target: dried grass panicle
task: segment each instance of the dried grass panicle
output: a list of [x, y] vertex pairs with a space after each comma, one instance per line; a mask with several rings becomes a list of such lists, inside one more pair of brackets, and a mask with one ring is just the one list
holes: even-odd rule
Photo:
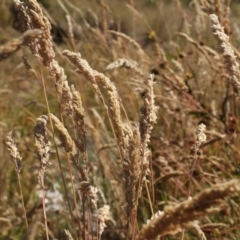
[[11, 159], [15, 166], [15, 170], [18, 175], [21, 171], [22, 162], [22, 158], [19, 153], [15, 142], [12, 137], [12, 132], [9, 132], [6, 137], [6, 141], [7, 149], [11, 158]]
[[211, 207], [217, 204], [221, 200], [227, 197], [233, 196], [239, 194], [240, 190], [240, 180], [233, 180], [228, 182], [212, 186], [210, 189], [203, 190], [203, 191], [191, 199], [183, 202], [173, 207], [167, 208], [162, 215], [152, 220], [147, 224], [143, 227], [138, 236], [137, 240], [145, 240], [154, 239], [158, 236], [162, 236], [164, 235], [173, 233], [177, 230], [184, 227], [188, 223], [197, 219], [211, 212]]
[[135, 213], [137, 209], [138, 203], [139, 194], [138, 193], [139, 181], [141, 173], [142, 159], [140, 154], [141, 142], [140, 134], [138, 126], [137, 126], [130, 128], [126, 128], [126, 132], [125, 141], [127, 141], [125, 150], [123, 153], [123, 164], [124, 178], [125, 192], [125, 196], [127, 204], [125, 208], [128, 217], [131, 213]]
[[206, 125], [202, 123], [198, 126], [198, 131], [197, 136], [196, 143], [193, 145], [192, 150], [195, 155], [195, 157], [201, 145], [205, 143], [207, 141], [207, 137], [205, 133], [206, 129]]
[[120, 68], [123, 67], [133, 70], [133, 71], [141, 76], [144, 76], [144, 74], [141, 69], [137, 67], [137, 62], [123, 58], [121, 58], [117, 59], [117, 60], [113, 62], [108, 65], [107, 64], [106, 70], [112, 70], [116, 68]]
[[104, 205], [104, 206], [98, 209], [98, 240], [102, 239], [101, 238], [101, 236], [106, 226], [105, 222], [110, 218], [110, 206], [108, 205]]
[[9, 132], [6, 137], [6, 141], [7, 149], [11, 158], [11, 159], [15, 166], [15, 171], [18, 179], [18, 183], [21, 199], [24, 215], [26, 226], [28, 229], [28, 222], [25, 205], [22, 190], [20, 178], [20, 174], [22, 166], [22, 158], [21, 158], [19, 153], [15, 142], [12, 137], [12, 132]]
[[86, 60], [81, 58], [81, 54], [79, 53], [75, 53], [68, 50], [64, 50], [62, 53], [63, 55], [67, 57], [67, 58], [72, 64], [74, 66], [78, 69], [75, 70], [79, 73], [81, 73], [94, 85], [96, 85], [97, 84], [95, 79], [93, 69], [91, 68]]
[[154, 76], [155, 75], [151, 74], [150, 75], [147, 82], [147, 91], [145, 95], [144, 102], [144, 104], [141, 109], [140, 124], [139, 128], [140, 126], [141, 139], [142, 143], [146, 146], [150, 139], [150, 134], [153, 128], [153, 125], [156, 123], [157, 117], [156, 113], [158, 108], [155, 105], [155, 97], [153, 89], [154, 80]]
[[66, 79], [66, 76], [63, 68], [59, 66], [58, 62], [54, 59], [55, 57], [55, 53], [53, 49], [52, 39], [51, 32], [51, 25], [48, 19], [44, 16], [41, 8], [36, 0], [27, 0], [26, 2], [22, 2], [18, 0], [14, 0], [15, 5], [18, 10], [19, 17], [24, 23], [26, 29], [39, 29], [43, 30], [42, 38], [37, 41], [32, 41], [30, 48], [33, 54], [40, 58], [43, 63], [49, 70], [50, 76], [53, 78], [58, 95], [61, 99], [62, 94], [62, 90], [63, 84]]
[[223, 55], [225, 63], [226, 68], [230, 76], [230, 81], [236, 93], [239, 95], [240, 83], [240, 74], [239, 65], [237, 61], [235, 56], [234, 51], [229, 40], [229, 37], [224, 33], [224, 29], [223, 28], [220, 24], [218, 18], [215, 14], [212, 14], [209, 16], [212, 23], [212, 30], [215, 37], [217, 39], [220, 50]]
[[[130, 146], [132, 143], [135, 148], [136, 144], [135, 139], [137, 142], [136, 133], [133, 137], [133, 132], [130, 126], [126, 124], [124, 125], [121, 118], [120, 108], [120, 104], [118, 99], [118, 95], [117, 91], [115, 87], [107, 77], [102, 74], [95, 71], [91, 68], [85, 60], [81, 59], [80, 54], [70, 52], [66, 50], [62, 53], [71, 61], [69, 62], [76, 66], [78, 71], [84, 74], [89, 81], [98, 88], [97, 83], [104, 87], [107, 91], [110, 100], [109, 106], [109, 115], [112, 121], [114, 129], [122, 160], [123, 160], [123, 164], [125, 183], [126, 195], [127, 207], [126, 207], [128, 217], [134, 205], [136, 207], [137, 192], [136, 188], [138, 180], [139, 170], [135, 171], [135, 169], [140, 163], [139, 157], [137, 157], [137, 153]], [[137, 144], [138, 146], [137, 150], [139, 151], [140, 144]], [[134, 159], [130, 158], [134, 157]]]
[[80, 173], [83, 181], [87, 181], [88, 179], [86, 172], [83, 169], [78, 160], [78, 151], [75, 143], [69, 134], [67, 130], [58, 118], [52, 114], [50, 114], [51, 119], [52, 119], [54, 124], [58, 131], [60, 136], [60, 140], [61, 140], [64, 147], [67, 153], [69, 153], [71, 159], [76, 166]]
[[44, 170], [45, 171], [47, 166], [51, 165], [50, 164], [49, 160], [50, 158], [50, 150], [51, 144], [49, 140], [48, 141], [47, 130], [47, 125], [48, 117], [45, 115], [43, 115], [37, 119], [37, 122], [35, 126], [34, 125], [35, 144], [36, 148], [37, 146], [37, 153], [38, 159], [40, 162], [40, 168]]
[[[148, 83], [147, 96], [146, 95], [144, 106], [142, 110], [140, 124], [140, 134], [138, 128], [135, 128], [127, 124], [124, 124], [121, 118], [121, 108], [116, 88], [110, 80], [104, 75], [92, 69], [87, 62], [87, 61], [81, 58], [80, 54], [71, 52], [66, 49], [63, 53], [73, 65], [77, 67], [77, 71], [83, 73], [88, 80], [95, 86], [95, 90], [100, 84], [106, 90], [109, 97], [109, 115], [111, 119], [123, 164], [123, 168], [124, 172], [126, 199], [127, 204], [126, 209], [127, 216], [136, 209], [139, 195], [138, 189], [140, 176], [140, 167], [143, 171], [142, 180], [145, 179], [146, 173], [147, 175], [149, 150], [147, 150], [147, 144], [149, 140], [153, 124], [156, 120], [156, 109], [154, 101], [153, 84], [153, 75], [150, 76]], [[141, 154], [141, 148], [144, 149]]]
[[66, 151], [66, 152], [70, 153], [71, 156], [76, 157], [78, 154], [78, 152], [75, 144], [68, 132], [67, 130], [62, 123], [57, 117], [52, 114], [50, 114], [51, 118], [53, 121], [55, 126], [59, 132], [60, 134], [60, 138]]
[[130, 135], [131, 131], [125, 131], [125, 139], [128, 139], [128, 142], [126, 146], [129, 146], [127, 152], [130, 156], [127, 158], [123, 158], [123, 166], [125, 173], [126, 188], [127, 190], [126, 194], [127, 204], [127, 214], [131, 210], [135, 211], [137, 207], [138, 203], [138, 199], [140, 198], [142, 189], [142, 185], [150, 171], [149, 168], [149, 162], [150, 152], [147, 146], [150, 140], [150, 136], [153, 126], [157, 119], [157, 115], [156, 114], [157, 108], [155, 105], [155, 96], [153, 91], [154, 75], [150, 74], [147, 84], [147, 90], [144, 101], [144, 104], [141, 109], [141, 114], [139, 122], [139, 126], [137, 131], [132, 128], [132, 136]]
[[64, 70], [54, 58], [49, 67], [51, 77], [53, 78], [55, 85], [56, 90], [59, 97], [60, 98], [62, 97], [62, 93], [63, 85], [67, 78], [67, 77]]
[[110, 100], [109, 113], [112, 120], [116, 136], [118, 142], [122, 141], [123, 137], [123, 129], [120, 111], [121, 107], [120, 108], [120, 103], [118, 98], [118, 94], [116, 88], [110, 80], [104, 75], [96, 71], [91, 68], [86, 60], [82, 59], [80, 54], [78, 53], [74, 53], [67, 50], [65, 50], [61, 53], [63, 53], [73, 65], [77, 67], [77, 71], [85, 76], [92, 84], [95, 91], [99, 96], [101, 99], [101, 94], [98, 87], [98, 84], [104, 87], [107, 91]]
[[141, 155], [143, 159], [143, 177], [144, 179], [148, 172], [148, 168], [149, 162], [148, 164], [148, 159], [150, 152], [147, 148], [147, 144], [149, 143], [150, 139], [150, 135], [153, 128], [153, 125], [156, 123], [157, 117], [156, 113], [158, 108], [155, 105], [155, 97], [153, 89], [154, 79], [154, 75], [150, 74], [147, 84], [147, 92], [144, 99], [144, 103], [141, 109], [141, 113], [139, 122], [139, 126], [141, 137]]
[[195, 142], [199, 145], [200, 145], [207, 141], [207, 137], [205, 133], [206, 129], [206, 125], [202, 123], [198, 126], [198, 128], [197, 141]]
[[96, 209], [97, 209], [98, 195], [97, 197], [98, 189], [96, 187], [90, 186], [89, 192], [88, 193], [91, 199], [92, 206]]
[[76, 128], [77, 134], [76, 144], [79, 149], [82, 153], [85, 152], [86, 152], [86, 137], [87, 135], [85, 122], [84, 117], [84, 110], [79, 92], [75, 90], [74, 86], [72, 84], [71, 88], [71, 92], [73, 97], [72, 99], [73, 113], [73, 120]]
[[27, 30], [27, 31], [23, 33], [23, 35], [19, 37], [12, 40], [4, 45], [0, 47], [0, 61], [4, 60], [4, 59], [9, 57], [10, 55], [19, 50], [22, 45], [27, 45], [28, 43], [34, 39], [39, 38], [40, 38], [43, 33], [43, 31], [39, 29], [36, 29], [32, 30]]
[[107, 91], [109, 98], [110, 103], [109, 110], [109, 114], [111, 118], [118, 143], [123, 141], [123, 128], [121, 116], [120, 111], [121, 108], [118, 95], [116, 88], [110, 80], [109, 78], [108, 78], [104, 75], [96, 71], [91, 68], [86, 60], [82, 59], [80, 54], [78, 53], [74, 53], [67, 50], [65, 50], [61, 53], [63, 53], [73, 65], [77, 67], [77, 71], [85, 76], [92, 84], [95, 91], [99, 96], [101, 99], [101, 94], [99, 91], [98, 84], [104, 87]]
[[72, 117], [73, 115], [73, 103], [72, 105], [73, 98], [71, 90], [69, 86], [68, 81], [64, 81], [62, 91], [62, 99], [61, 99], [65, 106], [65, 110], [68, 117]]
[[98, 195], [97, 197], [98, 190], [97, 188], [92, 186], [88, 181], [81, 181], [79, 184], [79, 189], [81, 193], [82, 194], [86, 194], [90, 197], [92, 205], [95, 209], [97, 209]]
[[165, 212], [158, 210], [160, 211], [158, 211], [152, 215], [152, 217], [146, 221], [146, 224], [151, 223], [149, 222], [155, 218], [159, 217]]
[[100, 91], [98, 85], [98, 84], [102, 86], [106, 89], [109, 97], [110, 103], [109, 111], [111, 119], [112, 119], [116, 136], [118, 140], [122, 139], [123, 136], [122, 123], [120, 111], [121, 107], [120, 106], [119, 96], [117, 92], [116, 88], [112, 82], [105, 75], [100, 73], [96, 71], [91, 68], [86, 60], [81, 58], [81, 57], [80, 53], [74, 53], [70, 51], [66, 50], [65, 49], [62, 53], [62, 54], [67, 57], [70, 62], [75, 66], [77, 67], [77, 72], [81, 73], [89, 80], [100, 99], [102, 99], [102, 102], [104, 105], [106, 107]]
[[[52, 45], [51, 29], [51, 25], [47, 18], [44, 16], [41, 8], [36, 0], [27, 0], [26, 2], [22, 2], [18, 0], [14, 1], [17, 10], [18, 8], [19, 20], [23, 21], [24, 24], [26, 29], [40, 29], [44, 31], [42, 38], [38, 42], [34, 41], [32, 43], [31, 49], [33, 53], [38, 55], [42, 60], [44, 64], [44, 65], [49, 66], [55, 56]], [[36, 50], [36, 44], [40, 46]]]

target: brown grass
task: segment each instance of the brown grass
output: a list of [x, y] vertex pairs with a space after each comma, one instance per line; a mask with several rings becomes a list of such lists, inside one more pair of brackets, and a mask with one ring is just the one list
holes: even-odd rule
[[6, 14], [0, 14], [0, 27], [5, 26], [6, 30], [0, 28], [0, 88], [0, 137], [4, 144], [0, 144], [1, 157], [0, 168], [1, 183], [0, 188], [0, 239], [84, 239], [132, 239], [188, 240], [197, 239], [236, 239], [239, 235], [239, 156], [239, 80], [238, 45], [239, 35], [234, 13], [239, 9], [235, 2], [195, 0], [190, 4], [185, 1], [128, 1], [128, 5], [115, 1], [78, 1], [68, 0], [60, 1], [14, 0], [11, 7], [9, 1], [3, 1], [0, 5]]

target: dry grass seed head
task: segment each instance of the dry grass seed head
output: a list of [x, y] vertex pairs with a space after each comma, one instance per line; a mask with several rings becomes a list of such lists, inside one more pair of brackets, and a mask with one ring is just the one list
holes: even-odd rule
[[73, 98], [71, 90], [69, 86], [68, 81], [64, 81], [62, 91], [62, 99], [61, 99], [65, 106], [65, 110], [68, 117], [72, 118], [73, 114], [73, 106], [72, 104]]
[[126, 143], [127, 148], [126, 146], [123, 159], [124, 183], [125, 185], [125, 195], [127, 204], [125, 208], [126, 210], [127, 216], [130, 216], [131, 211], [136, 212], [138, 204], [138, 196], [139, 182], [141, 171], [142, 159], [140, 154], [141, 142], [139, 130], [138, 125], [134, 127], [125, 132], [128, 134], [125, 139], [129, 142]]
[[33, 29], [35, 30], [29, 30], [24, 33], [23, 34], [23, 35], [18, 38], [12, 40], [1, 47], [0, 48], [0, 61], [4, 60], [4, 59], [9, 57], [10, 55], [19, 50], [22, 45], [26, 45], [31, 41], [34, 39], [40, 38], [43, 33], [43, 31], [38, 29]]
[[73, 97], [72, 101], [73, 111], [73, 119], [76, 129], [77, 133], [77, 137], [76, 144], [79, 149], [82, 153], [86, 151], [86, 135], [87, 135], [85, 122], [84, 119], [84, 110], [82, 104], [81, 98], [79, 92], [75, 90], [74, 86], [72, 84], [71, 88], [71, 92]]
[[218, 18], [215, 14], [214, 14], [209, 15], [209, 16], [212, 23], [212, 30], [215, 37], [217, 39], [220, 50], [223, 55], [225, 63], [226, 69], [230, 76], [230, 81], [236, 93], [239, 95], [240, 83], [240, 74], [239, 65], [237, 61], [235, 56], [234, 51], [230, 43], [229, 38], [224, 32], [223, 28], [220, 24]]
[[61, 98], [62, 94], [63, 83], [65, 82], [66, 76], [63, 68], [59, 66], [58, 62], [54, 59], [55, 57], [55, 53], [53, 49], [52, 39], [51, 32], [51, 25], [49, 21], [46, 16], [44, 16], [41, 8], [36, 0], [28, 0], [24, 3], [18, 0], [15, 0], [14, 2], [17, 9], [18, 9], [19, 19], [24, 22], [26, 29], [39, 29], [43, 30], [42, 38], [37, 41], [31, 41], [30, 48], [33, 54], [40, 58], [44, 65], [48, 68], [51, 78], [53, 78], [55, 85], [59, 98]]
[[154, 79], [154, 75], [152, 74], [151, 73], [147, 82], [147, 93], [145, 94], [144, 103], [144, 104], [141, 109], [140, 124], [140, 130], [142, 142], [143, 143], [146, 145], [149, 142], [150, 138], [150, 134], [152, 130], [154, 124], [156, 123], [157, 117], [156, 113], [158, 108], [155, 105], [155, 97], [153, 89]]
[[150, 239], [154, 239], [158, 236], [162, 236], [176, 232], [179, 228], [183, 228], [186, 224], [192, 221], [196, 220], [204, 215], [219, 209], [212, 209], [212, 207], [218, 203], [221, 199], [238, 194], [240, 191], [240, 180], [233, 180], [228, 182], [213, 186], [209, 189], [204, 190], [200, 193], [191, 199], [185, 201], [175, 206], [166, 209], [162, 215], [156, 218], [155, 218], [143, 227], [137, 239], [140, 240]]
[[101, 236], [104, 230], [104, 229], [106, 226], [105, 222], [110, 218], [110, 206], [108, 205], [104, 205], [104, 206], [98, 209], [98, 231], [99, 239], [101, 239]]
[[67, 130], [62, 123], [57, 117], [52, 114], [50, 114], [52, 121], [53, 119], [54, 124], [58, 131], [60, 135], [60, 138], [64, 147], [66, 151], [66, 152], [71, 153], [69, 154], [73, 157], [76, 157], [78, 154], [78, 152], [75, 144], [68, 132]]
[[156, 113], [158, 108], [155, 105], [155, 99], [154, 101], [155, 96], [153, 90], [154, 79], [154, 75], [150, 74], [147, 84], [147, 94], [146, 94], [144, 99], [144, 103], [141, 109], [141, 113], [139, 122], [139, 126], [141, 137], [141, 153], [143, 160], [143, 171], [142, 176], [143, 174], [143, 180], [144, 180], [149, 171], [148, 169], [149, 161], [148, 163], [150, 152], [147, 147], [148, 142], [149, 143], [150, 139], [150, 135], [153, 128], [153, 125], [156, 123], [157, 117]]
[[98, 84], [104, 87], [106, 90], [108, 94], [110, 102], [109, 105], [109, 114], [113, 124], [114, 129], [118, 143], [122, 142], [123, 140], [123, 130], [122, 121], [121, 117], [120, 110], [121, 109], [117, 91], [116, 88], [110, 80], [104, 75], [96, 71], [91, 68], [86, 60], [82, 59], [80, 54], [78, 53], [74, 53], [64, 49], [63, 53], [73, 65], [77, 67], [77, 71], [85, 76], [92, 84], [95, 91], [99, 96], [101, 98], [101, 94], [99, 88], [98, 89]]
[[32, 43], [31, 49], [33, 53], [38, 55], [46, 66], [49, 66], [55, 56], [52, 45], [51, 29], [51, 25], [47, 18], [44, 16], [41, 8], [36, 0], [27, 0], [26, 2], [22, 2], [18, 0], [14, 1], [16, 7], [18, 10], [19, 18], [25, 24], [25, 28], [28, 29], [40, 29], [44, 31], [42, 38], [38, 42], [34, 41]]
[[67, 130], [62, 123], [57, 117], [52, 114], [50, 114], [51, 119], [52, 119], [55, 126], [59, 133], [60, 137], [60, 139], [67, 153], [69, 153], [71, 159], [79, 171], [81, 175], [82, 180], [86, 181], [88, 178], [86, 173], [83, 169], [78, 160], [78, 150], [75, 143], [71, 137]]
[[[99, 84], [105, 88], [109, 97], [109, 114], [113, 125], [123, 164], [125, 183], [127, 205], [126, 210], [128, 217], [132, 210], [136, 209], [139, 194], [139, 190], [138, 186], [139, 182], [139, 168], [143, 165], [143, 169], [144, 173], [142, 179], [143, 181], [148, 171], [148, 162], [149, 150], [147, 150], [147, 144], [149, 141], [153, 123], [156, 121], [156, 108], [154, 100], [153, 85], [154, 79], [153, 75], [150, 75], [147, 86], [147, 95], [145, 99], [144, 106], [141, 112], [140, 127], [140, 134], [138, 129], [130, 128], [132, 127], [122, 122], [120, 110], [121, 109], [116, 88], [110, 80], [105, 75], [93, 70], [89, 65], [86, 60], [82, 59], [80, 54], [74, 53], [66, 50], [62, 52], [76, 68], [79, 72], [84, 74], [87, 79], [94, 85]], [[142, 156], [144, 159], [142, 164], [139, 154], [140, 150], [140, 141], [142, 144]]]
[[79, 183], [79, 189], [82, 194], [86, 194], [90, 197], [92, 205], [95, 209], [97, 209], [98, 195], [97, 197], [98, 190], [97, 188], [92, 186], [89, 182], [85, 181], [83, 181]]
[[12, 137], [12, 132], [9, 132], [6, 137], [6, 141], [7, 149], [11, 158], [11, 159], [15, 166], [15, 170], [17, 174], [19, 174], [21, 170], [22, 156], [21, 158], [17, 148], [16, 144]]
[[45, 171], [47, 166], [49, 166], [50, 150], [51, 144], [49, 140], [48, 142], [47, 129], [47, 125], [48, 117], [45, 115], [43, 115], [37, 119], [37, 122], [35, 126], [34, 125], [35, 144], [36, 148], [37, 146], [37, 153], [38, 159], [40, 162], [40, 168], [44, 170]]
[[206, 129], [206, 125], [202, 123], [198, 126], [198, 130], [196, 142], [193, 146], [192, 149], [195, 155], [196, 155], [201, 145], [205, 143], [207, 141], [207, 137], [205, 133]]

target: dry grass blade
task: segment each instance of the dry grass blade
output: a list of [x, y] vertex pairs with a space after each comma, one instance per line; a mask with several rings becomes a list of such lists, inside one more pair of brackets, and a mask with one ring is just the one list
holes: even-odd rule
[[10, 55], [19, 50], [22, 45], [26, 45], [32, 40], [40, 37], [43, 33], [43, 31], [39, 29], [33, 29], [35, 30], [30, 30], [26, 31], [23, 35], [18, 38], [12, 40], [1, 47], [0, 48], [0, 61], [1, 61], [9, 57]]
[[240, 190], [240, 180], [234, 180], [214, 186], [209, 189], [203, 191], [199, 194], [190, 200], [187, 200], [176, 206], [166, 209], [162, 215], [151, 220], [148, 224], [144, 226], [139, 235], [137, 239], [141, 240], [148, 239], [146, 240], [154, 239], [158, 236], [161, 236], [175, 232], [186, 225], [186, 224], [203, 216], [209, 211], [211, 207], [218, 203], [218, 201], [226, 197], [232, 196], [238, 194]]

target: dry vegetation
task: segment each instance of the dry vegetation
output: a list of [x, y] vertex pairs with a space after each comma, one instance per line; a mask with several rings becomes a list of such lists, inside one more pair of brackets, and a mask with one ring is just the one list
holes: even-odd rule
[[238, 61], [240, 54], [238, 47], [240, 39], [239, 3], [229, 0], [195, 0], [189, 1], [171, 0], [167, 1], [135, 0], [122, 1], [112, 0], [83, 1], [67, 0], [46, 1], [28, 0], [1, 0], [0, 5], [0, 140], [0, 239], [19, 239], [23, 240], [44, 239], [81, 239], [85, 240], [116, 239], [147, 240], [240, 239], [240, 179], [239, 121], [240, 73]]

